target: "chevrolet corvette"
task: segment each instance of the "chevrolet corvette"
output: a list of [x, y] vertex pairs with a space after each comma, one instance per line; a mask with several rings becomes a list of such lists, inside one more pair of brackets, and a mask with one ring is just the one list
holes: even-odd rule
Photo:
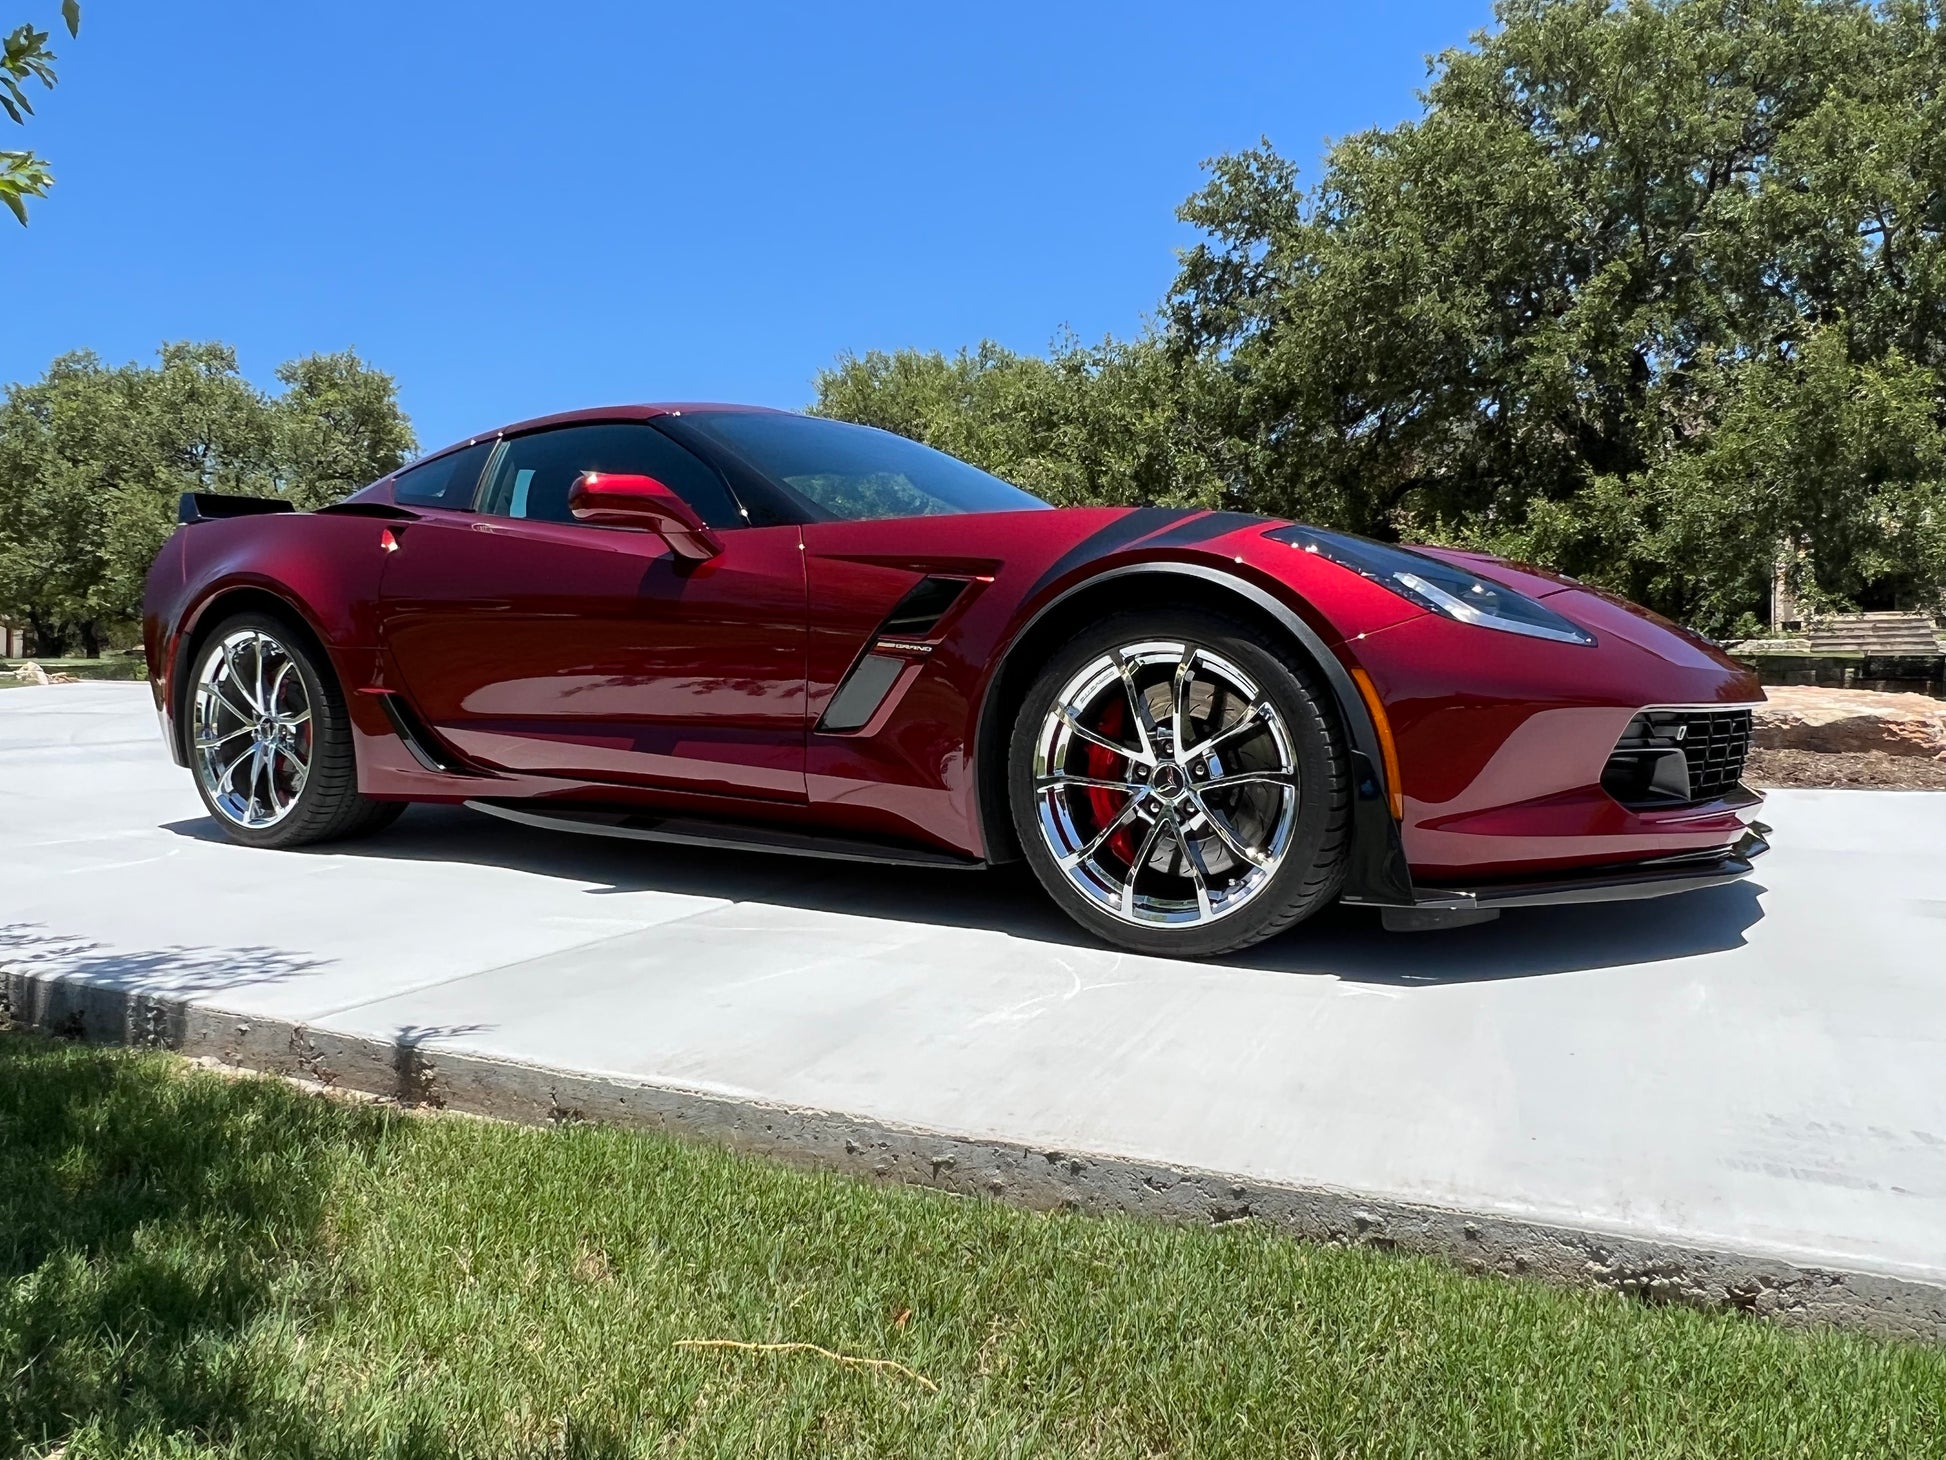
[[315, 512], [275, 499], [191, 493], [146, 582], [144, 641], [163, 737], [223, 832], [249, 847], [291, 847], [379, 831], [412, 802], [458, 803], [526, 825], [657, 841], [970, 870], [1023, 857], [1051, 898], [1094, 936], [1142, 953], [1205, 957], [1261, 942], [1334, 902], [1373, 908], [1396, 930], [1464, 925], [1515, 907], [1668, 896], [1742, 878], [1765, 845], [1758, 795], [1740, 784], [1758, 681], [1703, 638], [1572, 578], [1474, 553], [1398, 546], [1245, 513], [1148, 507], [1053, 508], [1003, 480], [896, 434], [789, 412], [713, 405], [643, 405], [548, 416], [455, 444]]

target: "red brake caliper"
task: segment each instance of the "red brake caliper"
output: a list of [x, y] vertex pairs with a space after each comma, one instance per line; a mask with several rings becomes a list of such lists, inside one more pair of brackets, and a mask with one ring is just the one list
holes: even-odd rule
[[[1092, 778], [1118, 780], [1127, 779], [1130, 762], [1103, 747], [1084, 740], [1082, 747], [1086, 774]], [[1121, 792], [1099, 788], [1087, 788], [1082, 793], [1097, 830], [1113, 821], [1126, 807], [1129, 798]], [[1122, 742], [1126, 726], [1125, 710], [1119, 700], [1110, 703], [1098, 724], [1089, 727], [1107, 739]], [[1137, 823], [1131, 819], [1113, 834], [1105, 846], [1125, 864], [1132, 862], [1135, 855]]]

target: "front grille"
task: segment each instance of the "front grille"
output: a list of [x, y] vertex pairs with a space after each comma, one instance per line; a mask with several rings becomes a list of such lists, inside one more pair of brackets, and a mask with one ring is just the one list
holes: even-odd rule
[[1631, 719], [1608, 759], [1601, 783], [1617, 801], [1634, 809], [1703, 803], [1727, 795], [1740, 781], [1752, 738], [1752, 711], [1745, 709], [1654, 709], [1641, 711]]

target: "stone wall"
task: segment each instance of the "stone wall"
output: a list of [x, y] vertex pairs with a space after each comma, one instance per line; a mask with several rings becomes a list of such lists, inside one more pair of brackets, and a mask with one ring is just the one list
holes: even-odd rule
[[1946, 655], [1889, 655], [1828, 652], [1782, 647], [1779, 641], [1752, 641], [1728, 647], [1733, 657], [1756, 670], [1761, 683], [1767, 686], [1805, 686], [1916, 694], [1946, 698]]

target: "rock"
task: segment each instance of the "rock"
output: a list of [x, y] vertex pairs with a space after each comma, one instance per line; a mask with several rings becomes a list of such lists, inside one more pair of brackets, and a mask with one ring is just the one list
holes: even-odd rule
[[12, 672], [12, 677], [24, 682], [43, 686], [53, 684], [66, 684], [80, 682], [77, 676], [62, 672], [49, 673], [38, 663], [28, 660]]
[[1882, 751], [1892, 754], [1946, 758], [1946, 702], [1928, 696], [1805, 686], [1775, 686], [1766, 688], [1768, 702], [1755, 710], [1754, 736], [1757, 747], [1835, 753]]

